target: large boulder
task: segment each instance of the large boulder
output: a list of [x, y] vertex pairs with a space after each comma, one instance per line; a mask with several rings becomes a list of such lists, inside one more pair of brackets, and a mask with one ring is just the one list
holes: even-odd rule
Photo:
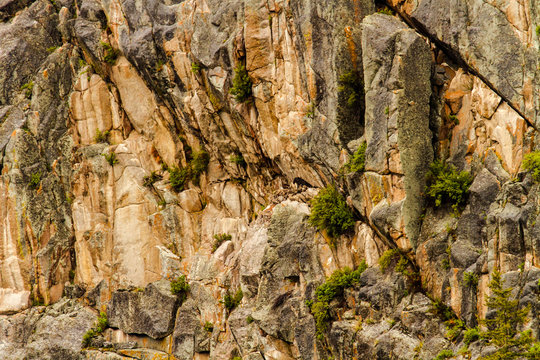
[[109, 325], [114, 328], [119, 328], [124, 332], [130, 334], [144, 334], [156, 339], [162, 338], [170, 334], [173, 330], [176, 311], [180, 302], [176, 295], [171, 294], [170, 283], [165, 280], [161, 280], [150, 284], [142, 291], [118, 291], [113, 293], [111, 301], [107, 310]]

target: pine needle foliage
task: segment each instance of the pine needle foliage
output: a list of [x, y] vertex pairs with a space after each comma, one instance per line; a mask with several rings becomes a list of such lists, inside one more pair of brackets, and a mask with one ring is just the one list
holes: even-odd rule
[[482, 360], [505, 360], [523, 358], [540, 360], [540, 343], [535, 341], [530, 330], [521, 332], [517, 329], [526, 323], [530, 307], [520, 307], [519, 299], [511, 299], [512, 288], [504, 288], [504, 282], [502, 281], [500, 272], [496, 270], [492, 273], [492, 279], [489, 285], [492, 294], [487, 298], [486, 304], [488, 308], [495, 311], [495, 316], [480, 321], [487, 329], [483, 331], [481, 336], [497, 348], [496, 352], [487, 356], [479, 358]]

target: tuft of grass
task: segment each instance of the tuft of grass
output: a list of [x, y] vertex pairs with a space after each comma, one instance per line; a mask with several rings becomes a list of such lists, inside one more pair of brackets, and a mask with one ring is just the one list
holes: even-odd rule
[[367, 147], [367, 143], [365, 142], [363, 143], [362, 143], [349, 160], [344, 166], [344, 168], [350, 172], [364, 172], [365, 168], [365, 152]]
[[114, 49], [109, 43], [101, 41], [103, 42], [100, 43], [103, 49], [104, 61], [109, 64], [113, 65], [115, 64], [119, 54], [118, 50]]
[[246, 317], [246, 321], [249, 325], [250, 324], [254, 322], [254, 318], [250, 315], [248, 315], [247, 319]]
[[190, 291], [190, 287], [186, 279], [185, 275], [182, 275], [177, 278], [173, 280], [171, 280], [170, 285], [171, 294], [176, 295], [180, 298], [180, 302], [182, 303], [187, 297], [188, 292]]
[[345, 200], [338, 190], [333, 185], [329, 185], [320, 191], [318, 195], [311, 200], [312, 207], [309, 222], [319, 230], [326, 230], [328, 234], [331, 238], [335, 238], [347, 232], [352, 229], [355, 223], [353, 217], [353, 213], [346, 203]]
[[536, 33], [538, 38], [540, 39], [540, 26], [539, 24], [536, 28]]
[[103, 154], [103, 155], [108, 163], [109, 163], [109, 165], [113, 166], [119, 162], [117, 158], [115, 153], [113, 152], [109, 153], [111, 154]]
[[28, 184], [31, 189], [38, 189], [41, 181], [41, 173], [39, 172], [37, 172], [32, 174], [30, 180]]
[[523, 168], [526, 170], [530, 171], [533, 178], [536, 182], [540, 182], [540, 151], [535, 151], [537, 152], [532, 152], [524, 156], [523, 163]]
[[24, 90], [26, 98], [29, 99], [32, 97], [32, 93], [34, 85], [33, 79], [27, 83], [23, 85], [22, 84], [21, 90]]
[[108, 130], [102, 132], [98, 129], [96, 129], [96, 133], [94, 137], [95, 142], [98, 143], [109, 143], [109, 141], [110, 131]]
[[235, 74], [233, 78], [233, 85], [229, 92], [238, 102], [242, 103], [246, 102], [251, 99], [252, 93], [252, 82], [248, 75], [247, 71], [243, 65], [238, 65], [236, 69], [234, 70]]
[[232, 239], [232, 237], [230, 234], [226, 233], [222, 233], [220, 234], [216, 234], [213, 236], [215, 240], [214, 245], [213, 243], [212, 253], [213, 253], [220, 247], [223, 242], [228, 241]]
[[229, 312], [233, 310], [240, 305], [241, 302], [243, 298], [243, 293], [241, 289], [239, 288], [234, 295], [229, 292], [229, 290], [227, 290], [225, 295], [222, 301], [221, 301]]
[[458, 212], [459, 208], [465, 204], [473, 178], [470, 173], [465, 171], [459, 172], [452, 166], [437, 160], [430, 165], [430, 169], [426, 177], [427, 182], [426, 193], [429, 199], [433, 200], [436, 207], [440, 206], [444, 203], [451, 203], [455, 212]]
[[47, 47], [47, 52], [51, 53], [55, 52], [58, 48], [58, 46], [52, 46], [48, 48]]
[[449, 119], [456, 125], [460, 124], [459, 123], [459, 120], [457, 116], [452, 114], [450, 116], [449, 114]]
[[154, 171], [151, 171], [153, 172], [149, 175], [143, 177], [143, 186], [148, 187], [152, 187], [155, 182], [162, 179], [162, 176], [158, 174]]

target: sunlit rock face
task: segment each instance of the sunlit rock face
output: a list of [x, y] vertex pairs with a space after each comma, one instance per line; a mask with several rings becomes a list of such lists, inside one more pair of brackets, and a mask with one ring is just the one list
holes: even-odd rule
[[[522, 165], [525, 155], [540, 148], [539, 48], [540, 8], [536, 1], [387, 0], [384, 5], [371, 1], [151, 0], [0, 1], [0, 293], [0, 359], [233, 359], [387, 359], [434, 358], [442, 349], [462, 349], [462, 337], [449, 341], [443, 320], [433, 310], [434, 299], [447, 306], [470, 328], [487, 315], [490, 274], [499, 269], [507, 285], [520, 289], [521, 305], [532, 305], [525, 328], [539, 334], [540, 222], [539, 185]], [[437, 204], [426, 196], [426, 175], [436, 158], [472, 175], [463, 206], [453, 209], [450, 203]], [[314, 198], [327, 184], [337, 187], [355, 220], [347, 233], [335, 238], [310, 222]], [[326, 318], [317, 317], [317, 288], [337, 270], [355, 269], [365, 261], [368, 268], [324, 305]], [[477, 341], [468, 347], [473, 360], [494, 350]], [[351, 171], [350, 162], [365, 145], [362, 171]], [[170, 289], [183, 275], [189, 287], [175, 294]], [[107, 329], [96, 330], [98, 316], [109, 316]], [[469, 286], [465, 274], [475, 274], [478, 284]], [[240, 90], [247, 94], [245, 100], [234, 95]], [[390, 259], [388, 249], [398, 249]]]

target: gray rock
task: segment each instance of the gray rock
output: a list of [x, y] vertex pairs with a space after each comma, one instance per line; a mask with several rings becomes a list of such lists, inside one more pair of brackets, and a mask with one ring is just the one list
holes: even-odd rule
[[391, 159], [392, 154], [398, 147], [404, 178], [404, 186], [406, 195], [401, 212], [405, 226], [405, 232], [414, 248], [420, 232], [420, 216], [423, 211], [424, 200], [422, 195], [425, 187], [425, 175], [433, 158], [433, 150], [431, 144], [432, 135], [429, 126], [431, 86], [431, 54], [428, 46], [423, 39], [396, 18], [387, 15], [375, 14], [365, 18], [363, 22], [362, 45], [366, 100], [366, 170], [386, 174], [399, 171], [391, 162], [397, 162]]
[[170, 289], [170, 284], [167, 280], [163, 280], [147, 285], [143, 292], [138, 292], [118, 291], [113, 293], [107, 312], [110, 327], [117, 328], [129, 334], [144, 334], [156, 339], [162, 338], [168, 335], [173, 331], [176, 311], [179, 305], [179, 301], [176, 295], [172, 295]]

